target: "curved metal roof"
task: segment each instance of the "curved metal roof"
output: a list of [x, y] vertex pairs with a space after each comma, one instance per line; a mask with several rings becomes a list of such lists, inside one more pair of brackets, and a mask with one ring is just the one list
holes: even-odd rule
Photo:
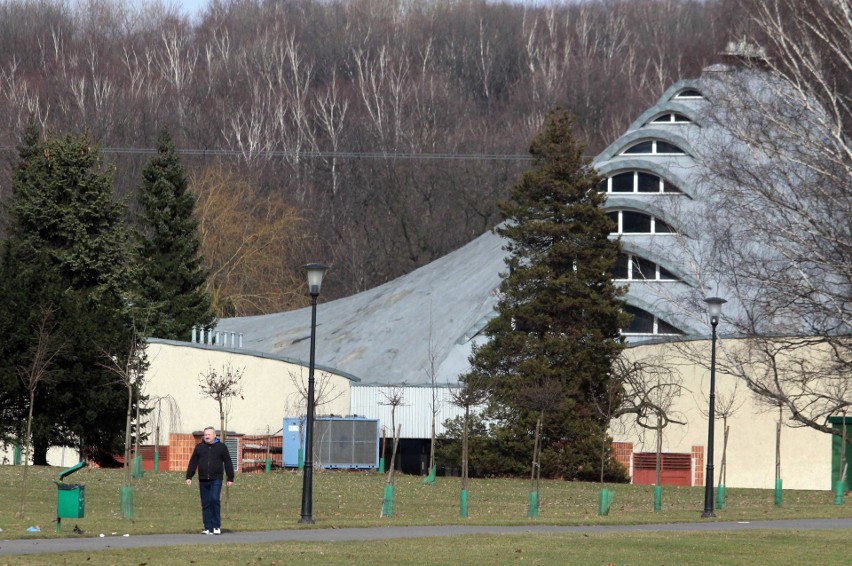
[[[494, 312], [501, 273], [505, 269], [503, 239], [489, 231], [463, 247], [404, 276], [367, 291], [317, 306], [316, 363], [357, 376], [363, 385], [425, 385], [430, 383], [433, 370], [439, 384], [456, 383], [458, 375], [469, 367], [468, 360], [474, 338]], [[260, 316], [222, 319], [215, 330], [242, 333], [244, 348], [305, 360], [309, 358], [311, 312], [309, 308]], [[333, 277], [333, 269], [325, 276]]]

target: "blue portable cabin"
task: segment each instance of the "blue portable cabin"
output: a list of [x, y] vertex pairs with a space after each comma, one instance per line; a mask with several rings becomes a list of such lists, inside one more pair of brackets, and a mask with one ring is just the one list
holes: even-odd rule
[[[313, 467], [329, 469], [378, 469], [379, 459], [379, 445], [380, 429], [379, 420], [356, 416], [341, 417], [337, 416], [325, 416], [314, 419], [314, 449]], [[301, 464], [299, 453], [305, 442], [305, 417], [283, 419], [283, 447], [282, 452], [284, 467], [297, 467]]]

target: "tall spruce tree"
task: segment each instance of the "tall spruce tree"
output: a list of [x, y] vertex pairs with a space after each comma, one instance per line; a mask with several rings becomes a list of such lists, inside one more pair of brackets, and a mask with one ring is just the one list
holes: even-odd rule
[[506, 466], [500, 473], [520, 473], [529, 468], [537, 420], [544, 414], [541, 432], [541, 470], [544, 475], [571, 478], [594, 478], [599, 471], [599, 440], [607, 425], [590, 402], [606, 388], [613, 360], [623, 348], [620, 330], [630, 322], [620, 299], [623, 290], [613, 284], [611, 273], [620, 249], [620, 242], [611, 238], [612, 224], [601, 207], [604, 197], [598, 190], [600, 179], [583, 155], [583, 147], [574, 140], [570, 116], [563, 112], [554, 112], [545, 130], [531, 142], [534, 166], [511, 191], [510, 200], [499, 205], [505, 221], [495, 230], [506, 239], [508, 273], [502, 277], [498, 314], [484, 329], [489, 341], [474, 351], [471, 372], [461, 379], [486, 382], [492, 392], [486, 414], [497, 424], [492, 429]]
[[193, 325], [210, 326], [214, 320], [210, 296], [204, 289], [206, 274], [201, 265], [198, 224], [193, 215], [195, 198], [188, 188], [188, 181], [169, 132], [164, 129], [159, 134], [156, 154], [145, 167], [139, 197], [141, 208], [137, 232], [141, 261], [141, 270], [139, 294], [140, 306], [146, 309], [144, 331], [147, 335], [169, 339], [187, 339]]
[[112, 173], [100, 163], [99, 149], [87, 134], [52, 137], [42, 141], [36, 128], [28, 127], [19, 151], [20, 160], [14, 168], [9, 213], [10, 225], [0, 268], [1, 288], [15, 290], [15, 304], [7, 304], [1, 319], [3, 335], [16, 337], [3, 346], [2, 372], [7, 375], [26, 365], [33, 327], [45, 306], [55, 309], [55, 339], [64, 346], [51, 365], [52, 373], [37, 390], [32, 438], [34, 464], [45, 464], [48, 446], [62, 445], [93, 449], [95, 453], [115, 453], [123, 443], [124, 397], [120, 384], [103, 368], [104, 356], [122, 357], [130, 338], [128, 287], [133, 277], [134, 263], [124, 222], [124, 207], [112, 200]]

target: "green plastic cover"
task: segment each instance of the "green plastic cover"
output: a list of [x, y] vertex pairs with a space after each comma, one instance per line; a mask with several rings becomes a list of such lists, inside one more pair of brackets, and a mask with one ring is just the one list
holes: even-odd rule
[[62, 480], [69, 475], [87, 466], [87, 462], [83, 461], [74, 466], [63, 471], [59, 474], [59, 479]]

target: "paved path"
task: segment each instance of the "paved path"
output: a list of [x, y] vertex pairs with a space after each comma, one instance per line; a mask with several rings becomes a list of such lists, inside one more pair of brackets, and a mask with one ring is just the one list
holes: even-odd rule
[[207, 536], [199, 534], [163, 534], [157, 535], [89, 537], [54, 539], [0, 540], [0, 555], [12, 555], [117, 549], [205, 544], [250, 544], [292, 541], [316, 542], [357, 541], [453, 536], [477, 534], [562, 533], [603, 533], [672, 531], [685, 532], [718, 531], [743, 531], [761, 529], [792, 529], [801, 530], [824, 529], [839, 529], [852, 530], [852, 518], [842, 519], [815, 519], [737, 522], [705, 522], [665, 524], [565, 526], [532, 525], [528, 526], [487, 526], [457, 525], [414, 527], [385, 527], [329, 529], [308, 529], [225, 533], [220, 536]]

